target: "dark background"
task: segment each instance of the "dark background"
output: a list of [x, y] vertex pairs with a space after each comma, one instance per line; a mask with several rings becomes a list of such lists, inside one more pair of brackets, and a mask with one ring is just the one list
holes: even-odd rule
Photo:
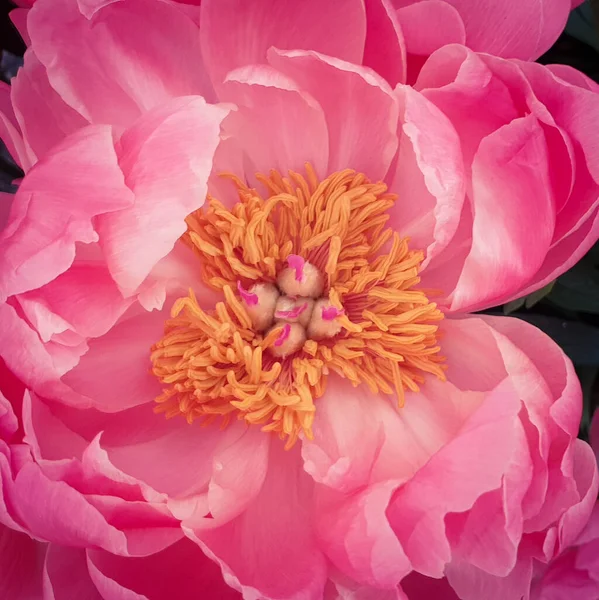
[[[580, 436], [588, 439], [588, 429], [593, 412], [599, 405], [599, 243], [581, 261], [549, 286], [529, 296], [485, 312], [495, 314], [507, 314], [528, 321], [541, 329], [556, 341], [573, 361], [582, 384], [585, 402]], [[599, 83], [599, 0], [589, 0], [572, 13], [566, 30], [556, 43], [539, 61], [545, 64], [558, 63], [573, 66]], [[0, 78], [8, 82], [18, 68], [25, 46], [10, 21], [8, 14], [15, 6], [8, 0], [0, 0]], [[12, 180], [21, 176], [20, 170], [12, 161], [4, 149], [0, 147], [0, 191], [15, 191]]]

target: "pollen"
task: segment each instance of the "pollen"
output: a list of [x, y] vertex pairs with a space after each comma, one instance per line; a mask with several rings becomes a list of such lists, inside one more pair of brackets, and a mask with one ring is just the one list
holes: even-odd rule
[[349, 169], [337, 172], [320, 181], [309, 163], [304, 175], [291, 171], [286, 178], [278, 172], [256, 176], [264, 190], [258, 192], [231, 174], [224, 174], [237, 189], [239, 201], [230, 208], [209, 195], [203, 208], [189, 215], [182, 241], [195, 251], [204, 283], [223, 294], [221, 301], [212, 309], [203, 308], [193, 290], [175, 302], [162, 339], [151, 350], [152, 371], [164, 386], [155, 410], [171, 417], [182, 414], [190, 424], [197, 419], [206, 424], [218, 419], [224, 428], [234, 418], [279, 435], [289, 449], [301, 435], [311, 440], [314, 417], [331, 372], [347, 379], [354, 386], [365, 385], [374, 393], [393, 396], [398, 407], [404, 406], [405, 390], [418, 391], [428, 375], [445, 380], [445, 367], [438, 343], [438, 323], [444, 315], [418, 286], [423, 252], [409, 248], [409, 240], [388, 226], [389, 210], [397, 200], [384, 183], [371, 183], [366, 176]]

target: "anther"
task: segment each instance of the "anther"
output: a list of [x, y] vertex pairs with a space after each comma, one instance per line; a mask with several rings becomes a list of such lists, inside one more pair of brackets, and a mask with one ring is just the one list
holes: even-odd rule
[[286, 322], [291, 323], [297, 322], [304, 327], [307, 327], [311, 317], [315, 301], [310, 298], [293, 298], [286, 296], [280, 296], [277, 302], [275, 312], [275, 319]]
[[324, 277], [316, 267], [299, 256], [295, 255], [290, 255], [287, 260], [288, 266], [280, 271], [277, 282], [280, 290], [285, 294], [289, 296], [298, 296], [316, 298], [320, 297], [324, 289]]
[[307, 333], [309, 338], [315, 340], [319, 340], [327, 338], [331, 338], [341, 332], [342, 328], [337, 317], [342, 316], [344, 311], [333, 306], [329, 299], [322, 299], [316, 301], [310, 322], [307, 328]]
[[303, 346], [306, 340], [306, 333], [304, 327], [296, 323], [285, 323], [281, 328], [281, 324], [274, 325], [274, 328], [280, 328], [281, 332], [269, 350], [274, 356], [283, 358], [292, 354], [300, 350]]
[[259, 283], [252, 286], [249, 290], [245, 290], [239, 281], [238, 284], [238, 290], [243, 301], [246, 311], [252, 322], [253, 327], [257, 331], [263, 331], [269, 328], [274, 322], [274, 315], [279, 293], [276, 287], [272, 284]]

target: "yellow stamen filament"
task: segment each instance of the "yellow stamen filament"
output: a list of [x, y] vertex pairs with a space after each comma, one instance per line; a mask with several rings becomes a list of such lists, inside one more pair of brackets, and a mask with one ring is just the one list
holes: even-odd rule
[[[153, 372], [165, 386], [155, 409], [169, 417], [182, 413], [191, 424], [196, 418], [208, 423], [220, 416], [225, 426], [233, 416], [279, 434], [291, 447], [302, 433], [309, 439], [318, 399], [324, 392], [328, 374], [335, 371], [356, 386], [364, 383], [373, 393], [396, 394], [398, 406], [403, 406], [406, 388], [417, 392], [426, 372], [445, 380], [443, 360], [437, 341], [437, 324], [444, 315], [422, 290], [416, 289], [423, 252], [408, 249], [408, 241], [386, 226], [388, 209], [397, 201], [383, 183], [371, 183], [365, 175], [346, 169], [319, 181], [311, 166], [306, 164], [306, 177], [291, 171], [288, 178], [275, 171], [257, 177], [268, 191], [264, 196], [235, 177], [226, 173], [238, 190], [239, 202], [229, 209], [209, 195], [206, 207], [187, 217], [188, 230], [181, 239], [198, 255], [204, 282], [224, 294], [224, 301], [208, 312], [201, 308], [193, 292], [175, 303], [163, 337], [152, 349]], [[255, 284], [275, 284], [290, 255], [298, 255], [324, 275], [325, 306], [338, 308], [328, 334], [319, 339], [306, 339], [301, 348], [288, 355], [274, 350], [286, 324], [282, 320], [265, 333], [258, 331], [245, 303], [234, 293], [240, 281], [247, 290]], [[295, 340], [302, 339], [303, 325], [293, 323]]]

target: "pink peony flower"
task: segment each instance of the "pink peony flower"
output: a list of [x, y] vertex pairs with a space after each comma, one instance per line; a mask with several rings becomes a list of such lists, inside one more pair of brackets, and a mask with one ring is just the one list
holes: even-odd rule
[[73, 589], [104, 598], [270, 598], [428, 598], [434, 593], [470, 600], [527, 597], [535, 563], [548, 563], [577, 538], [591, 514], [599, 483], [593, 451], [577, 435], [581, 406], [580, 388], [569, 360], [544, 334], [517, 320], [466, 314], [540, 287], [572, 265], [598, 238], [599, 165], [593, 128], [599, 109], [598, 87], [574, 70], [494, 57], [456, 45], [443, 46], [425, 61], [413, 86], [407, 86], [401, 18], [384, 0], [317, 3], [202, 1], [200, 14], [163, 0], [38, 0], [25, 22], [31, 45], [12, 87], [0, 87], [2, 137], [26, 171], [0, 239], [0, 354], [15, 381], [2, 385], [0, 522], [13, 530], [1, 534], [40, 557], [45, 597], [73, 598]]

